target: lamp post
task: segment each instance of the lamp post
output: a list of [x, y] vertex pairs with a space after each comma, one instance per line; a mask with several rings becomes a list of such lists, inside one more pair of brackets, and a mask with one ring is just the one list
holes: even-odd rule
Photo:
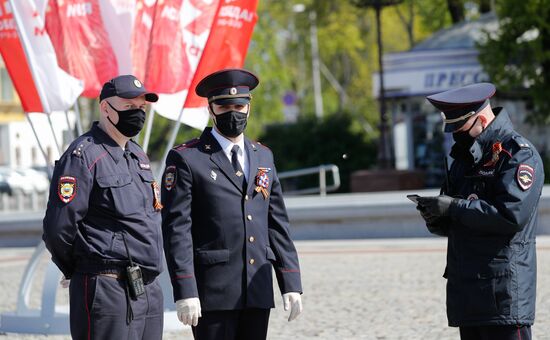
[[[312, 61], [312, 73], [314, 93], [315, 111], [317, 119], [322, 119], [324, 114], [323, 107], [323, 102], [321, 85], [320, 64], [320, 60], [318, 42], [317, 26], [316, 22], [317, 17], [316, 12], [313, 10], [309, 12], [310, 28], [310, 38]], [[306, 9], [305, 5], [301, 4], [295, 4], [292, 9], [294, 13], [303, 13]]]
[[394, 5], [401, 3], [404, 0], [351, 0], [356, 7], [363, 8], [374, 8], [376, 16], [377, 38], [378, 52], [379, 74], [379, 90], [380, 112], [380, 133], [378, 149], [378, 163], [380, 168], [385, 169], [391, 168], [391, 155], [389, 139], [388, 119], [386, 109], [385, 91], [384, 82], [383, 52], [383, 48], [381, 28], [381, 18], [380, 18], [383, 7]]

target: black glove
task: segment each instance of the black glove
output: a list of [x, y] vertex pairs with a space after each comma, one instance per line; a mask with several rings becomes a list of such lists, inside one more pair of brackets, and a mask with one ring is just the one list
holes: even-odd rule
[[421, 205], [417, 205], [416, 209], [420, 212], [421, 217], [424, 219], [427, 224], [434, 224], [439, 218], [439, 216], [435, 216], [428, 213], [425, 208], [424, 209]]
[[417, 205], [416, 209], [419, 211], [423, 219], [425, 220], [427, 229], [430, 233], [442, 236], [446, 236], [448, 233], [448, 222], [449, 224], [448, 218], [440, 216], [435, 216], [428, 213], [421, 205]]
[[418, 201], [420, 209], [429, 217], [440, 217], [449, 215], [449, 209], [453, 203], [454, 205], [458, 199], [449, 196], [443, 195], [438, 196], [430, 197], [419, 197]]
[[443, 236], [447, 236], [449, 227], [448, 223], [450, 223], [448, 220], [445, 224], [447, 218], [438, 218], [438, 221], [435, 223], [427, 223], [426, 226], [429, 232], [436, 235]]

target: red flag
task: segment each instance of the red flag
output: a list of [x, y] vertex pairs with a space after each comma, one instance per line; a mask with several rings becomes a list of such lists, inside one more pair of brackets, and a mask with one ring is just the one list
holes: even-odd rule
[[8, 72], [19, 96], [25, 112], [44, 112], [38, 92], [34, 84], [34, 81], [22, 46], [17, 33], [15, 21], [7, 2], [0, 2], [0, 52], [2, 56]]
[[25, 112], [42, 112], [49, 113], [55, 110], [65, 110], [72, 105], [82, 91], [81, 82], [69, 75], [59, 68], [50, 39], [44, 27], [44, 22], [38, 11], [34, 1], [28, 0], [12, 0], [0, 2], [0, 51]]
[[[149, 48], [150, 48], [151, 33], [155, 16], [156, 4], [157, 0], [137, 0], [136, 7], [136, 11], [132, 33], [131, 42], [132, 72], [137, 78], [145, 81], [145, 77], [148, 63], [147, 61]], [[146, 83], [147, 87], [150, 91], [156, 91], [150, 84]]]
[[220, 4], [207, 42], [191, 84], [185, 103], [185, 108], [206, 107], [207, 103], [205, 98], [199, 97], [195, 94], [195, 88], [199, 81], [209, 74], [224, 68], [242, 67], [257, 18], [256, 11], [258, 0], [223, 0]]
[[166, 0], [158, 2], [154, 11], [154, 17], [146, 66], [146, 74], [144, 81], [148, 89], [155, 92], [168, 94], [175, 93], [188, 88], [192, 78], [192, 74], [187, 51], [187, 47], [184, 37], [180, 13], [184, 2], [183, 0]]
[[57, 52], [59, 65], [72, 75], [84, 81], [85, 89], [83, 93], [85, 97], [94, 98], [98, 96], [104, 82], [118, 75], [118, 64], [105, 28], [100, 9], [99, 0], [50, 0], [46, 16], [46, 28], [49, 34], [53, 37], [52, 42]]
[[[196, 70], [208, 39], [214, 18], [221, 0], [184, 0], [180, 2], [163, 3], [159, 0], [154, 13], [154, 21], [150, 28], [154, 32], [150, 36], [151, 47], [148, 49], [150, 53], [146, 67], [146, 86], [155, 90], [160, 94], [159, 99], [153, 106], [155, 111], [168, 119], [175, 120], [179, 117], [187, 95], [192, 78]], [[208, 122], [208, 114], [204, 109], [199, 112], [186, 113], [181, 117], [181, 122], [202, 130]], [[146, 38], [149, 19], [143, 14], [142, 19], [141, 36]], [[170, 20], [165, 17], [172, 18], [173, 25], [167, 26]], [[167, 49], [171, 54], [162, 52], [162, 49]], [[166, 41], [168, 36], [172, 37], [170, 41]], [[144, 0], [151, 3], [156, 0]], [[179, 16], [175, 13], [179, 7]], [[143, 13], [150, 13], [142, 8]], [[164, 44], [172, 42], [169, 47]]]

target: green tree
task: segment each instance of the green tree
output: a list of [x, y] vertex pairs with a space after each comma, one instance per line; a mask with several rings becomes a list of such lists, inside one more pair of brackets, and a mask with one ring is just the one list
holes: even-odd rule
[[[300, 168], [316, 166], [322, 164], [336, 164], [339, 168], [341, 179], [341, 187], [339, 191], [349, 191], [350, 174], [356, 170], [365, 168], [365, 164], [373, 164], [376, 158], [375, 145], [371, 138], [359, 127], [355, 123], [355, 118], [347, 113], [333, 114], [321, 121], [311, 115], [303, 118], [294, 124], [276, 124], [268, 126], [260, 139], [273, 151], [278, 172], [292, 170]], [[303, 177], [294, 184], [297, 188], [318, 186], [318, 177]], [[288, 190], [288, 182], [283, 182], [283, 187]]]
[[499, 18], [499, 30], [485, 33], [484, 38], [479, 44], [480, 56], [480, 61], [492, 80], [502, 92], [517, 96], [522, 96], [532, 101], [534, 114], [529, 118], [541, 122], [549, 123], [550, 109], [550, 102], [548, 94], [550, 90], [550, 0], [517, 1], [511, 0], [502, 0], [497, 3], [497, 14]]
[[[322, 63], [342, 88], [345, 95], [334, 88], [323, 74], [322, 79], [322, 93], [326, 118], [344, 111], [353, 119], [354, 128], [362, 129], [369, 138], [377, 138], [378, 104], [372, 93], [372, 74], [378, 70], [374, 10], [359, 10], [349, 1], [292, 0], [288, 1], [259, 1], [258, 20], [248, 50], [245, 66], [260, 77], [260, 85], [254, 90], [247, 136], [253, 139], [260, 139], [267, 126], [284, 122], [282, 96], [289, 91], [295, 93], [301, 117], [306, 118], [314, 115], [314, 96], [312, 82], [310, 27], [312, 23], [308, 14], [313, 11], [317, 14], [317, 21], [320, 58]], [[450, 23], [449, 15], [435, 10], [435, 2], [445, 7], [445, 0], [404, 0], [398, 8], [385, 9], [382, 14], [384, 52], [404, 51], [436, 30]], [[161, 157], [173, 123], [156, 115], [150, 147], [152, 157], [156, 159]], [[178, 143], [197, 136], [201, 132], [182, 125], [178, 138]], [[296, 12], [294, 6], [300, 4], [304, 5], [303, 12]], [[370, 166], [364, 163], [363, 168]]]

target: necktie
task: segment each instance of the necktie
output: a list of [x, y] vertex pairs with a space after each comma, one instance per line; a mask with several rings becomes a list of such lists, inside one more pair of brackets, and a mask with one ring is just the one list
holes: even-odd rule
[[231, 162], [233, 167], [235, 171], [235, 173], [241, 183], [244, 191], [246, 187], [246, 180], [243, 169], [242, 168], [238, 160], [238, 153], [240, 149], [238, 145], [234, 145], [231, 150]]

